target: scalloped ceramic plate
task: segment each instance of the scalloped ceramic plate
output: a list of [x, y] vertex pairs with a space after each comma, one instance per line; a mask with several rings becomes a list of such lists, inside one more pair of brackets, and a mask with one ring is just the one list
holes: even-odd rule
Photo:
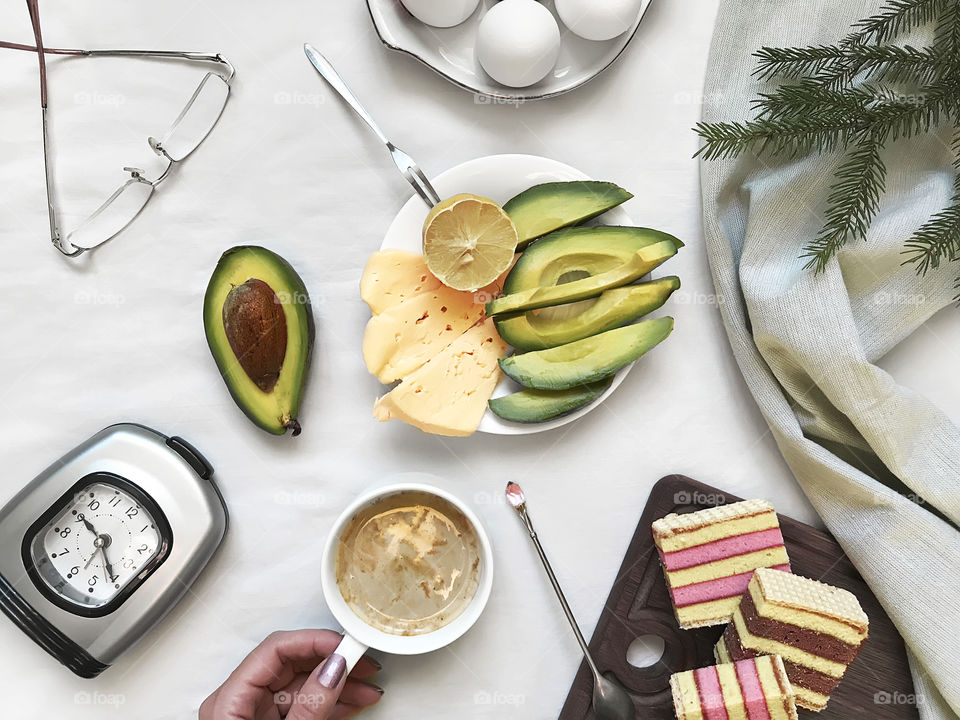
[[[542, 157], [527, 155], [495, 155], [475, 159], [454, 167], [436, 177], [432, 183], [441, 197], [448, 197], [461, 192], [469, 192], [490, 198], [502, 204], [520, 192], [534, 185], [547, 182], [593, 179], [576, 169], [557, 161]], [[477, 431], [493, 434], [515, 435], [536, 433], [554, 429], [575, 421], [600, 405], [622, 382], [633, 365], [629, 365], [617, 373], [607, 391], [591, 403], [574, 412], [549, 421], [533, 424], [514, 423], [501, 419], [488, 409]], [[429, 208], [418, 196], [414, 196], [402, 208], [387, 231], [380, 249], [393, 248], [421, 253], [422, 230]], [[616, 225], [634, 225], [622, 207], [617, 207], [600, 216], [594, 223]], [[523, 388], [506, 376], [494, 392], [494, 397], [504, 396]]]
[[[614, 63], [633, 39], [650, 2], [645, 0], [635, 23], [628, 31], [614, 39], [602, 42], [589, 41], [576, 36], [560, 23], [562, 38], [560, 55], [556, 67], [544, 80], [525, 88], [510, 88], [496, 82], [484, 72], [475, 58], [475, 40], [480, 19], [497, 0], [481, 0], [480, 5], [470, 18], [460, 25], [450, 28], [436, 28], [425, 25], [411, 15], [399, 0], [366, 0], [375, 28], [383, 44], [392, 49], [412, 56], [461, 88], [501, 102], [519, 102], [542, 99], [566, 93], [588, 82]], [[543, 4], [555, 14], [554, 0], [543, 0]]]

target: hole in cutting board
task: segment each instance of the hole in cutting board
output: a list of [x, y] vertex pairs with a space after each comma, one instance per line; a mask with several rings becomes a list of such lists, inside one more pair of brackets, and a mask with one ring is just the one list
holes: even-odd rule
[[657, 635], [647, 634], [635, 638], [627, 648], [627, 660], [630, 665], [640, 669], [649, 668], [655, 665], [663, 658], [665, 647], [665, 640]]

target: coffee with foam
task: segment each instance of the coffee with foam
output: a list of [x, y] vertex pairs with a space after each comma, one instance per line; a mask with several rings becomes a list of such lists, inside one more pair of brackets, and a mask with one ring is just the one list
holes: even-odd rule
[[356, 615], [373, 628], [394, 635], [420, 635], [432, 632], [450, 623], [468, 607], [477, 591], [481, 568], [480, 544], [475, 527], [461, 510], [444, 498], [419, 490], [401, 492], [378, 499], [356, 512], [340, 534], [336, 557], [336, 581], [343, 599]]

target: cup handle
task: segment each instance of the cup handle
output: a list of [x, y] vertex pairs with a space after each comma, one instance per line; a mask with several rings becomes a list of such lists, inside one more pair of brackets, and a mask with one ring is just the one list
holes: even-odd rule
[[345, 658], [346, 664], [346, 668], [345, 673], [349, 673], [368, 649], [368, 646], [363, 644], [347, 633], [344, 633], [343, 638], [337, 647], [334, 652]]

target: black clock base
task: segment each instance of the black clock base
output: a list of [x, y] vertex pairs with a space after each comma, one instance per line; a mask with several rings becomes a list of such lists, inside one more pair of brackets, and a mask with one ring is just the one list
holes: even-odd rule
[[4, 577], [0, 574], [0, 608], [17, 626], [40, 646], [75, 674], [83, 678], [94, 678], [110, 666], [96, 659], [52, 625], [31, 607]]

